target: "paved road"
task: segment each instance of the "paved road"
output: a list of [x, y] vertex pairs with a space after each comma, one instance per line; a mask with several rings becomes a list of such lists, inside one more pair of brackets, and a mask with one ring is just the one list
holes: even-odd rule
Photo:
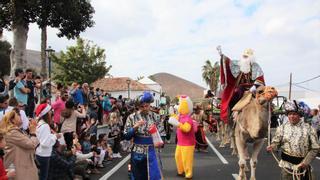
[[[208, 147], [209, 153], [195, 153], [194, 174], [193, 179], [198, 180], [206, 180], [210, 179], [225, 180], [233, 180], [238, 172], [237, 157], [231, 155], [231, 150], [229, 147], [223, 148], [219, 148], [219, 145], [215, 138], [208, 136], [208, 138], [214, 147]], [[259, 156], [259, 160], [257, 170], [257, 176], [256, 174], [258, 180], [274, 180], [279, 179], [280, 171], [276, 163], [271, 154], [267, 153], [264, 148], [261, 152]], [[176, 171], [174, 157], [175, 144], [167, 144], [163, 150], [161, 156], [163, 164], [163, 168], [162, 172], [165, 179], [174, 180], [180, 180], [184, 179], [176, 176]], [[122, 160], [117, 160], [104, 169], [103, 168], [103, 172], [109, 175], [112, 174], [111, 176], [101, 178], [104, 174], [95, 177], [94, 179], [99, 179], [122, 180], [128, 179], [127, 166], [127, 161], [123, 160], [121, 164], [118, 163]], [[317, 179], [320, 179], [320, 160], [316, 159], [312, 164], [314, 168]], [[117, 165], [123, 165], [113, 173], [109, 171]], [[212, 149], [216, 149], [218, 153], [217, 153]], [[219, 158], [219, 153], [223, 156]], [[251, 175], [248, 172], [247, 176]], [[252, 148], [250, 146], [249, 150]]]

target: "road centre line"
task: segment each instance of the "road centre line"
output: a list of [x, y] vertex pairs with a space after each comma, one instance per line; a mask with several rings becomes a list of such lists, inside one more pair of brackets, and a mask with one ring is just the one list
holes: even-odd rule
[[205, 136], [206, 140], [208, 143], [208, 144], [219, 158], [222, 162], [224, 164], [228, 164], [227, 160], [222, 156], [220, 152], [216, 149], [207, 137], [208, 136]]
[[129, 155], [128, 155], [122, 160], [113, 168], [107, 173], [102, 177], [98, 180], [107, 180], [109, 178], [119, 169], [130, 159], [131, 155], [130, 153]]
[[[130, 154], [127, 156], [121, 161], [113, 168], [102, 177], [98, 180], [107, 180], [109, 178], [119, 169], [131, 158], [131, 155]], [[206, 136], [205, 135], [206, 141], [207, 139], [208, 144], [215, 153], [219, 158], [222, 162], [224, 164], [228, 164], [227, 160], [222, 156], [220, 152], [216, 149]], [[237, 177], [237, 174], [233, 174], [232, 173], [233, 177]]]

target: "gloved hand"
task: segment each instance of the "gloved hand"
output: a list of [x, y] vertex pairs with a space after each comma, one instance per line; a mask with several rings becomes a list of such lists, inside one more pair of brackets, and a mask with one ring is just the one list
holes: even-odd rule
[[248, 90], [252, 93], [255, 93], [256, 91], [256, 86], [254, 85]]
[[303, 169], [307, 167], [307, 165], [303, 163], [299, 163], [301, 164], [295, 165], [291, 168], [293, 168], [293, 170], [298, 171], [298, 170]]
[[176, 127], [178, 127], [180, 123], [179, 123], [178, 119], [174, 118], [175, 117], [170, 117], [168, 121], [168, 123]]

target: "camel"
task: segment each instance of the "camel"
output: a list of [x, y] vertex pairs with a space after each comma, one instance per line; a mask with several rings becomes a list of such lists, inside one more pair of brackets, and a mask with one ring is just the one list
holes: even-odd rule
[[253, 143], [253, 150], [250, 161], [251, 171], [251, 175], [250, 180], [255, 180], [255, 173], [257, 165], [257, 158], [260, 151], [264, 143], [264, 139], [267, 135], [268, 129], [269, 109], [270, 103], [277, 94], [275, 88], [271, 87], [266, 87], [262, 86], [257, 89], [256, 98], [251, 97], [247, 104], [242, 105], [242, 107], [237, 109], [233, 108], [233, 115], [235, 123], [234, 135], [237, 152], [239, 153], [239, 175], [238, 180], [245, 180], [246, 178], [245, 169], [246, 171], [246, 159], [250, 158], [247, 148], [247, 143]]

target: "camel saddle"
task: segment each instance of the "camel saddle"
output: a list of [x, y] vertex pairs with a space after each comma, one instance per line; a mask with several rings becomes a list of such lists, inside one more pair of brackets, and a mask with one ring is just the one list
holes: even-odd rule
[[249, 104], [252, 98], [252, 93], [249, 91], [245, 91], [241, 99], [236, 103], [232, 109], [232, 111], [240, 111], [248, 104]]

